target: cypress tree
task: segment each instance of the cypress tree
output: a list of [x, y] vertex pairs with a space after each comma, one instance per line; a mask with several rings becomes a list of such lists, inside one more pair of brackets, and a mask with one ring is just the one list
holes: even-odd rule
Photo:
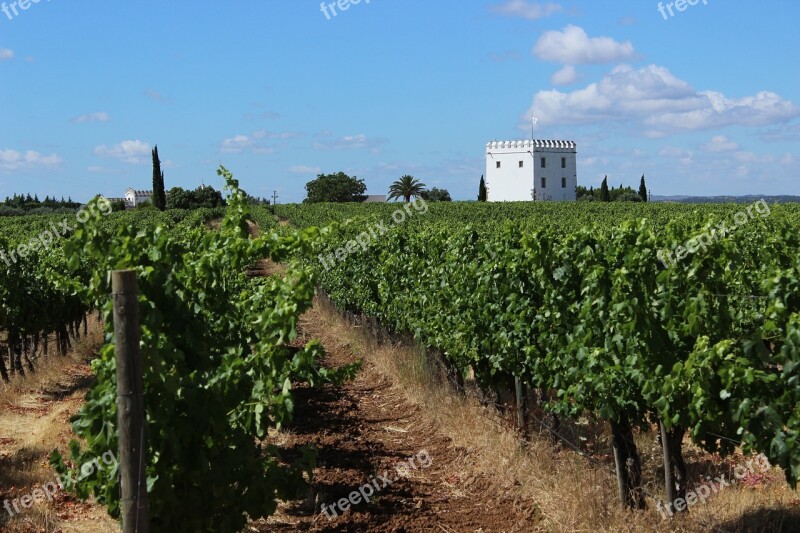
[[644, 174], [641, 178], [640, 185], [638, 193], [643, 202], [647, 202], [648, 200], [648, 194], [645, 181], [645, 177]]
[[480, 182], [479, 189], [478, 201], [481, 202], [486, 202], [487, 200], [487, 190], [486, 188], [484, 176], [482, 174]]
[[606, 202], [610, 202], [610, 194], [607, 182], [607, 176], [606, 176], [603, 181], [601, 185], [600, 198], [601, 201]]
[[159, 157], [157, 145], [156, 145], [152, 152], [153, 162], [153, 187], [152, 202], [155, 207], [162, 211], [166, 209], [166, 201], [164, 183], [164, 174], [161, 168], [161, 163]]
[[160, 174], [159, 185], [159, 197], [160, 205], [157, 207], [162, 211], [166, 209], [166, 201], [164, 175], [163, 169]]

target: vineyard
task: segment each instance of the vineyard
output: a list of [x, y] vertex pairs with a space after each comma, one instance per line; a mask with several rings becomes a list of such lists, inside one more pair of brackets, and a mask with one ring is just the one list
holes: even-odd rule
[[[800, 210], [797, 205], [755, 206], [544, 204], [431, 204], [426, 213], [397, 224], [393, 205], [281, 206], [277, 214], [302, 227], [333, 225], [329, 236], [303, 257], [307, 265], [317, 270], [322, 288], [341, 309], [374, 317], [393, 330], [412, 333], [418, 342], [443, 353], [459, 378], [472, 374], [487, 389], [515, 389], [515, 381], [540, 392], [543, 407], [557, 417], [577, 418], [586, 414], [610, 425], [622, 501], [632, 507], [644, 507], [639, 460], [632, 431], [653, 424], [660, 425], [665, 458], [668, 502], [685, 495], [687, 475], [681, 444], [686, 433], [704, 450], [727, 454], [740, 444], [746, 452], [763, 453], [773, 465], [779, 465], [793, 488], [800, 476], [800, 384], [797, 371], [800, 360], [800, 286]], [[380, 218], [395, 227], [385, 236], [358, 247], [358, 235]], [[320, 259], [345, 248], [348, 258], [322, 268]], [[661, 260], [675, 249], [680, 253], [670, 261]]]
[[[297, 348], [297, 323], [320, 290], [342, 311], [374, 318], [388, 331], [412, 335], [416, 342], [442, 356], [457, 388], [473, 378], [488, 395], [516, 391], [517, 399], [537, 397], [536, 408], [548, 413], [546, 428], [558, 437], [560, 425], [585, 417], [608, 425], [622, 502], [633, 509], [647, 505], [634, 432], [657, 427], [664, 455], [666, 500], [685, 497], [688, 479], [683, 450], [686, 436], [704, 451], [761, 453], [782, 470], [792, 488], [800, 477], [800, 298], [800, 205], [774, 205], [533, 204], [431, 203], [401, 210], [399, 204], [277, 205], [275, 213], [247, 205], [234, 177], [220, 169], [228, 185], [229, 207], [223, 210], [105, 212], [95, 199], [92, 214], [50, 243], [0, 265], [2, 351], [0, 361], [3, 381], [21, 379], [44, 359], [65, 352], [91, 312], [104, 319], [107, 342], [92, 365], [97, 380], [71, 425], [78, 438], [67, 457], [54, 452], [51, 464], [63, 475], [118, 446], [109, 271], [130, 268], [138, 273], [147, 429], [147, 481], [153, 530], [241, 531], [248, 520], [272, 515], [278, 500], [297, 497], [313, 473], [316, 452], [308, 448], [288, 464], [268, 441], [269, 431], [288, 423], [294, 415], [293, 384], [339, 384], [355, 375], [356, 366], [330, 370], [318, 364], [325, 351], [315, 340]], [[64, 221], [63, 215], [0, 219], [0, 246], [7, 254]], [[65, 487], [82, 497], [94, 496], [114, 517], [120, 513], [119, 480], [111, 469]], [[289, 266], [285, 275], [265, 278], [246, 274], [264, 258]], [[376, 224], [386, 229], [384, 235], [362, 238]]]
[[[75, 215], [41, 215], [24, 217], [0, 217], [0, 293], [3, 303], [0, 312], [0, 329], [7, 348], [0, 350], [0, 377], [7, 383], [15, 373], [24, 377], [26, 371], [35, 372], [35, 359], [51, 355], [50, 343], [54, 341], [58, 353], [63, 355], [69, 347], [70, 339], [80, 335], [80, 326], [86, 327], [86, 314], [91, 310], [65, 285], [69, 262], [62, 245], [81, 225]], [[109, 231], [119, 226], [126, 226], [135, 231], [146, 231], [159, 225], [174, 231], [193, 227], [219, 214], [211, 210], [159, 212], [149, 211], [111, 214], [110, 210], [98, 209], [98, 223]], [[89, 266], [83, 258], [79, 257], [71, 262], [72, 275], [68, 278], [79, 283], [88, 280]]]

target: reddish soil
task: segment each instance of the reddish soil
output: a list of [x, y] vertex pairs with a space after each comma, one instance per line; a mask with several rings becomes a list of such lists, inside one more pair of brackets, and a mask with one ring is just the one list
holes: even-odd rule
[[[276, 516], [253, 525], [255, 531], [362, 531], [401, 532], [424, 531], [459, 532], [494, 532], [535, 531], [537, 520], [532, 502], [520, 502], [497, 482], [475, 469], [467, 450], [457, 448], [428, 422], [418, 408], [408, 402], [403, 393], [366, 361], [357, 378], [341, 387], [327, 386], [316, 388], [301, 386], [295, 390], [296, 406], [295, 422], [287, 430], [280, 447], [291, 451], [307, 445], [317, 448], [319, 453], [312, 493], [305, 502], [282, 506]], [[303, 316], [300, 343], [316, 338], [324, 344], [328, 355], [324, 365], [333, 368], [352, 363], [357, 360], [350, 349], [321, 328], [316, 309]], [[344, 513], [322, 512], [321, 505], [331, 506], [385, 472], [395, 481], [384, 487], [383, 481], [376, 481], [381, 489], [369, 503], [362, 502]], [[395, 466], [416, 455], [418, 469], [409, 469], [407, 477], [398, 476]], [[422, 451], [427, 452], [430, 461], [428, 469], [421, 467], [428, 462]]]

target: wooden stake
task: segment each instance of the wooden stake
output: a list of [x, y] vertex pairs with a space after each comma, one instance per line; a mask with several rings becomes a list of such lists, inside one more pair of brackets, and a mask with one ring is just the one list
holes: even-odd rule
[[119, 458], [122, 500], [121, 505], [123, 533], [149, 533], [144, 426], [144, 410], [141, 361], [137, 278], [135, 271], [112, 271], [112, 292], [116, 364], [119, 441]]

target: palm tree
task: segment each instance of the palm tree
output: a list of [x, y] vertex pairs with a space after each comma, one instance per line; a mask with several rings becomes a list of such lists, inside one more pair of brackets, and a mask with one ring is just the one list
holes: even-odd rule
[[388, 200], [403, 198], [405, 202], [409, 202], [412, 196], [418, 197], [425, 189], [426, 185], [418, 180], [409, 175], [405, 175], [399, 180], [392, 184], [389, 190]]

